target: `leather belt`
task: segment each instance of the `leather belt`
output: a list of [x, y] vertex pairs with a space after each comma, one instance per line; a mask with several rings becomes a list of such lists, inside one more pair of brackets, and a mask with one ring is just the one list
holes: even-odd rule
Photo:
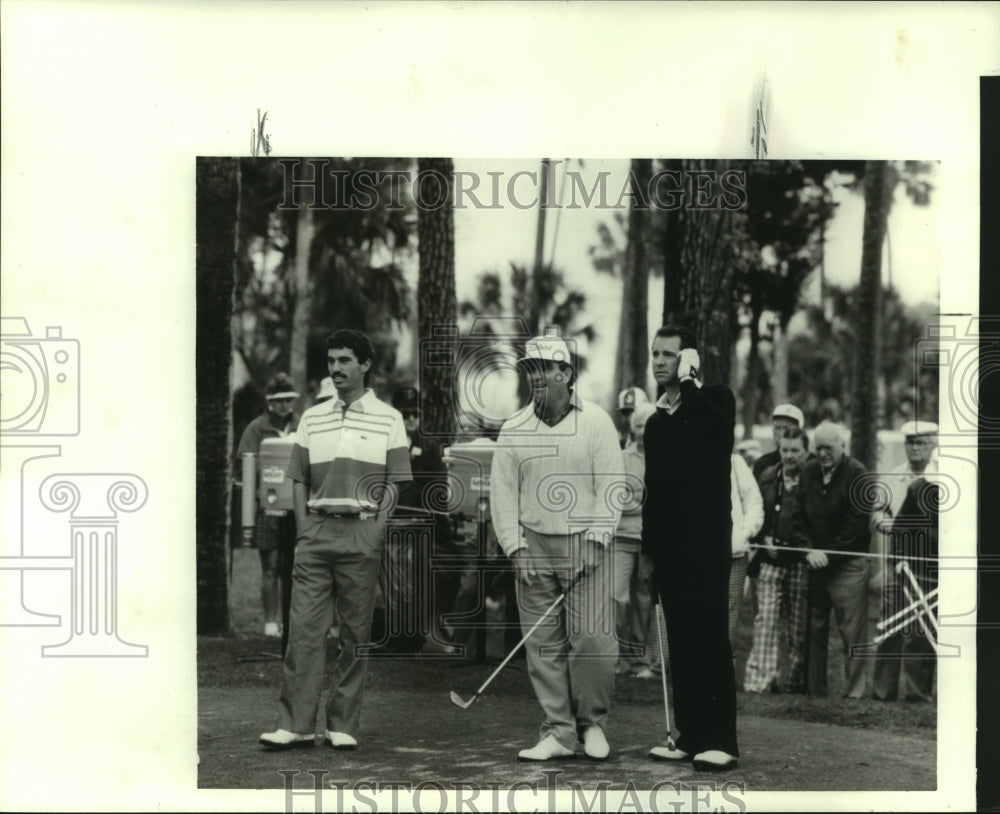
[[376, 517], [376, 513], [370, 512], [362, 512], [354, 514], [326, 512], [313, 509], [309, 509], [307, 513], [311, 515], [318, 515], [324, 517], [330, 517], [340, 519], [353, 519], [362, 520], [371, 519]]

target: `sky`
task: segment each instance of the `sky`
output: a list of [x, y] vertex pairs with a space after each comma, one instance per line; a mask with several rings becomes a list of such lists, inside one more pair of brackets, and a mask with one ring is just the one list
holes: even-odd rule
[[[468, 173], [462, 187], [473, 192], [458, 201], [466, 206], [455, 210], [455, 260], [458, 301], [474, 298], [479, 275], [488, 271], [498, 271], [506, 286], [510, 263], [533, 265], [539, 209], [530, 205], [538, 195], [538, 183], [519, 173], [540, 172], [540, 161], [459, 159], [455, 160], [456, 173]], [[580, 378], [581, 395], [609, 406], [613, 395], [610, 390], [621, 303], [621, 281], [594, 270], [587, 250], [598, 243], [597, 224], [604, 222], [624, 247], [626, 238], [614, 221], [614, 210], [597, 208], [597, 195], [587, 207], [578, 188], [576, 195], [577, 208], [549, 209], [546, 220], [545, 258], [563, 271], [567, 282], [587, 294], [587, 316], [597, 330], [596, 338], [585, 350], [590, 372]], [[939, 196], [932, 192], [930, 206], [916, 208], [899, 188], [889, 220], [889, 238], [883, 261], [883, 273], [887, 280], [890, 266], [893, 281], [905, 303], [937, 302], [940, 264]], [[825, 275], [829, 283], [851, 287], [859, 280], [864, 204], [861, 194], [838, 189], [838, 208], [826, 231]], [[615, 206], [630, 164], [627, 159], [587, 160], [569, 163], [570, 170], [578, 172], [588, 192], [601, 173], [606, 173], [607, 205]], [[659, 325], [663, 298], [662, 277], [650, 280], [649, 326]], [[566, 163], [558, 166], [550, 195], [557, 194], [564, 205], [571, 203], [572, 180], [564, 182]], [[818, 301], [819, 275], [814, 273], [802, 292], [804, 301]]]

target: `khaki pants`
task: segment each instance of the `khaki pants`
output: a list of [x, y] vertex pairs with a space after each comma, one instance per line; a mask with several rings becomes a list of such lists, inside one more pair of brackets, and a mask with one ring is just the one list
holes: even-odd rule
[[[564, 746], [573, 749], [585, 728], [593, 726], [605, 727], [614, 685], [614, 670], [619, 651], [614, 626], [611, 553], [606, 550], [598, 568], [577, 582], [561, 604], [532, 635], [525, 645], [529, 676], [545, 717], [540, 729], [540, 738], [552, 734]], [[517, 585], [522, 630], [526, 633], [563, 592], [571, 579], [567, 537], [563, 535], [547, 536], [526, 530], [528, 549], [537, 573], [528, 585]]]
[[288, 647], [285, 657], [280, 706], [280, 728], [301, 734], [314, 734], [323, 678], [329, 621], [328, 604], [333, 596], [340, 621], [341, 648], [336, 663], [325, 714], [327, 729], [357, 736], [368, 661], [357, 649], [369, 643], [384, 524], [373, 519], [351, 519], [310, 515], [306, 526], [299, 534], [293, 575]]

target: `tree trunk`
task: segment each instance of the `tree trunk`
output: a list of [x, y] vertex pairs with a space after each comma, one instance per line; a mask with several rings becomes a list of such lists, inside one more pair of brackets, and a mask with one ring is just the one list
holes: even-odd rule
[[743, 436], [744, 440], [752, 438], [752, 431], [757, 419], [758, 401], [758, 389], [757, 385], [760, 356], [759, 343], [759, 324], [761, 316], [761, 307], [752, 303], [749, 339], [750, 344], [746, 364], [746, 376], [744, 382], [742, 396], [742, 420], [744, 429]]
[[311, 318], [312, 294], [310, 283], [310, 256], [315, 229], [313, 209], [304, 200], [298, 207], [296, 233], [296, 254], [294, 264], [294, 280], [295, 290], [289, 353], [289, 376], [303, 394], [308, 392], [307, 349]]
[[229, 630], [227, 583], [227, 556], [229, 535], [232, 462], [231, 382], [232, 344], [231, 326], [238, 230], [240, 175], [237, 159], [203, 158], [196, 163], [196, 431], [196, 484], [197, 634], [202, 635], [228, 634]]
[[[417, 293], [419, 335], [422, 341], [434, 337], [436, 345], [454, 344], [457, 338], [457, 310], [455, 286], [454, 241], [454, 219], [452, 205], [453, 163], [450, 157], [418, 160], [418, 172], [435, 171], [447, 179], [448, 187], [445, 203], [437, 209], [418, 208], [418, 225], [419, 277]], [[455, 370], [444, 366], [427, 366], [420, 370], [421, 420], [424, 431], [434, 434], [446, 445], [457, 429], [454, 422]]]
[[851, 407], [851, 454], [871, 470], [876, 465], [878, 417], [877, 378], [879, 367], [879, 336], [882, 251], [896, 175], [892, 167], [885, 161], [867, 161], [865, 173], [865, 208], [862, 242], [861, 275], [857, 293], [856, 332], [854, 363], [854, 383]]
[[[629, 386], [637, 386], [645, 390], [649, 350], [648, 305], [649, 272], [646, 256], [646, 243], [650, 217], [650, 210], [633, 206], [629, 213], [628, 228], [628, 243], [623, 275], [622, 305], [615, 370], [614, 394]], [[640, 185], [645, 189], [652, 174], [652, 161], [648, 159], [633, 159], [631, 163], [632, 172]]]
[[544, 326], [541, 325], [542, 303], [542, 279], [544, 260], [545, 228], [548, 194], [549, 159], [542, 159], [540, 184], [539, 205], [536, 234], [535, 256], [530, 285], [529, 310], [528, 319], [530, 332], [534, 335], [541, 335]]
[[771, 383], [773, 406], [788, 402], [789, 354], [787, 331], [787, 325], [783, 325], [780, 316], [776, 321], [773, 333], [773, 345], [774, 365]]

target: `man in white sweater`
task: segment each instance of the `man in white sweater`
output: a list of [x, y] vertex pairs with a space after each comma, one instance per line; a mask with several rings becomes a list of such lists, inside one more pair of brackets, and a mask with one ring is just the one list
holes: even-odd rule
[[519, 752], [519, 760], [542, 761], [573, 756], [577, 742], [582, 739], [586, 756], [597, 761], [607, 758], [610, 750], [604, 732], [613, 688], [618, 647], [615, 635], [609, 544], [618, 525], [626, 480], [617, 431], [610, 416], [597, 405], [582, 399], [574, 392], [575, 368], [566, 342], [559, 337], [543, 336], [528, 341], [522, 360], [532, 381], [532, 402], [505, 422], [499, 436], [491, 470], [491, 514], [500, 545], [511, 560], [518, 577], [521, 624], [525, 633], [565, 593], [553, 616], [537, 629], [526, 645], [529, 676], [545, 716], [537, 745]]

